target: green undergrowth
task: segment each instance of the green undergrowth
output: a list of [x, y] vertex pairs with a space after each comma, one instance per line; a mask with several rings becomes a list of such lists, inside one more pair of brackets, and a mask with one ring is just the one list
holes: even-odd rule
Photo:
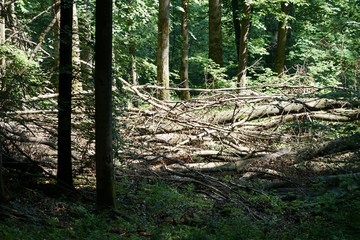
[[[281, 199], [276, 193], [269, 192], [265, 194], [246, 192], [239, 192], [230, 194], [228, 200], [215, 200], [209, 197], [191, 184], [174, 185], [163, 181], [133, 181], [125, 179], [117, 185], [117, 192], [118, 206], [115, 212], [106, 213], [94, 211], [94, 204], [80, 200], [76, 201], [62, 197], [54, 199], [49, 197], [42, 193], [37, 193], [33, 203], [29, 194], [24, 207], [25, 218], [10, 214], [8, 218], [1, 215], [0, 226], [0, 240], [77, 239], [162, 239], [166, 240], [179, 239], [230, 239], [360, 239], [360, 185], [358, 179], [350, 177], [334, 181], [330, 183], [318, 181], [312, 184], [302, 191], [301, 196], [291, 200]], [[31, 207], [39, 209], [30, 211]]]

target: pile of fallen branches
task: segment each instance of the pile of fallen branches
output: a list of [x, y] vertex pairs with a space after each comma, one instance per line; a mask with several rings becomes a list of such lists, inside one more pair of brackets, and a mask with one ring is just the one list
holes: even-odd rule
[[[55, 176], [57, 159], [57, 131], [58, 121], [57, 100], [58, 94], [49, 93], [34, 97], [17, 100], [16, 108], [9, 109], [4, 106], [1, 113], [2, 117], [0, 124], [0, 138], [2, 146], [2, 153], [7, 161], [4, 161], [4, 167], [17, 168], [26, 164], [30, 166], [39, 165], [46, 169], [47, 173]], [[73, 94], [72, 129], [73, 151], [72, 156], [75, 167], [82, 167], [92, 156], [94, 151], [93, 136], [93, 115], [94, 109], [87, 104], [92, 95], [87, 92]]]
[[[328, 151], [326, 146], [343, 145], [347, 142], [357, 141], [357, 135], [338, 139], [336, 143], [325, 141], [320, 133], [306, 132], [306, 124], [317, 122], [334, 123], [353, 122], [359, 126], [360, 110], [359, 95], [348, 91], [348, 98], [340, 97], [336, 98], [320, 97], [316, 94], [323, 89], [302, 86], [294, 92], [295, 87], [277, 86], [281, 91], [277, 94], [264, 93], [261, 88], [238, 91], [240, 89], [215, 89], [197, 90], [201, 94], [188, 101], [161, 101], [154, 97], [159, 87], [143, 86], [133, 86], [120, 79], [123, 85], [123, 93], [114, 88], [114, 94], [140, 105], [137, 107], [121, 105], [121, 114], [116, 117], [115, 132], [120, 132], [116, 137], [115, 161], [118, 167], [129, 166], [132, 172], [135, 168], [137, 172], [149, 171], [159, 176], [171, 177], [175, 181], [190, 179], [208, 186], [221, 195], [225, 185], [210, 177], [209, 173], [235, 172], [246, 178], [257, 176], [270, 176], [287, 183], [292, 182], [291, 177], [298, 170], [334, 168], [338, 159], [357, 159], [360, 146], [347, 144], [345, 148], [331, 148], [337, 151]], [[54, 171], [57, 158], [57, 115], [56, 94], [49, 94], [22, 100], [22, 110], [4, 112], [0, 126], [3, 145], [6, 151], [10, 154], [14, 152]], [[73, 125], [73, 157], [76, 170], [87, 168], [91, 169], [93, 165], [94, 147], [93, 101], [91, 91], [74, 94]], [[298, 94], [302, 88], [306, 88], [306, 94]]]
[[[147, 109], [131, 108], [118, 120], [127, 123], [126, 127], [123, 132], [124, 137], [132, 142], [133, 146], [129, 145], [125, 152], [131, 150], [128, 158], [129, 162], [135, 157], [137, 163], [142, 160], [154, 169], [162, 168], [165, 164], [169, 168], [179, 171], [186, 171], [191, 168], [201, 171], [233, 170], [240, 171], [247, 169], [258, 159], [269, 161], [287, 154], [288, 158], [297, 154], [291, 143], [302, 141], [304, 137], [276, 130], [287, 124], [300, 125], [306, 122], [322, 121], [327, 122], [357, 122], [360, 117], [359, 96], [353, 97], [351, 102], [343, 98], [333, 98], [317, 97], [312, 93], [300, 95], [288, 94], [270, 94], [256, 92], [252, 90], [239, 93], [231, 89], [227, 91], [207, 90], [205, 94], [186, 102], [180, 101], [160, 101], [145, 91], [146, 87], [132, 86], [123, 81], [124, 88], [140, 100], [150, 105]], [[313, 92], [320, 92], [315, 87]]]

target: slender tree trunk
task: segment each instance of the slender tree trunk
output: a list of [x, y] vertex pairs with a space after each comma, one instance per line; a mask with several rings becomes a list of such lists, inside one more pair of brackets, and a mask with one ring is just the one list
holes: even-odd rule
[[[2, 173], [2, 145], [0, 141], [0, 203], [4, 202], [6, 198], [6, 197]], [[2, 14], [0, 14], [0, 45], [3, 45], [5, 41], [5, 20], [2, 16]], [[5, 60], [2, 56], [0, 59], [1, 64], [0, 67], [0, 78], [3, 79], [4, 79], [5, 71]], [[1, 0], [1, 6], [5, 5], [4, 4], [4, 0]], [[0, 90], [2, 90], [4, 83], [1, 83], [1, 88]]]
[[75, 2], [73, 5], [73, 50], [72, 54], [73, 58], [73, 82], [72, 87], [74, 92], [81, 92], [82, 90], [82, 85], [81, 78], [82, 80], [81, 67], [80, 48], [79, 27], [77, 11], [77, 8]]
[[209, 58], [213, 60], [216, 64], [222, 65], [223, 61], [222, 52], [222, 42], [221, 21], [221, 0], [209, 0]]
[[[159, 0], [158, 24], [158, 38], [157, 61], [157, 79], [158, 85], [165, 88], [169, 88], [169, 28], [170, 20], [169, 16], [170, 4], [170, 0]], [[158, 98], [162, 100], [170, 100], [170, 94], [169, 90], [162, 89], [159, 90], [159, 94]]]
[[93, 88], [93, 70], [92, 66], [93, 62], [94, 51], [92, 43], [94, 42], [94, 39], [92, 39], [91, 30], [91, 12], [92, 10], [90, 5], [89, 0], [87, 0], [86, 3], [85, 16], [86, 16], [83, 20], [80, 25], [81, 28], [80, 31], [82, 34], [81, 42], [80, 47], [81, 71], [82, 83], [82, 87], [85, 88], [89, 88], [89, 87]]
[[[181, 58], [180, 75], [181, 87], [185, 88], [189, 88], [188, 69], [188, 63], [189, 41], [189, 0], [182, 0], [182, 7], [184, 11], [182, 14], [181, 29], [182, 41], [181, 54]], [[185, 91], [181, 91], [181, 99], [184, 100], [189, 100], [190, 98], [190, 91], [188, 90], [183, 90]]]
[[[6, 64], [5, 57], [1, 56], [0, 57], [0, 82], [0, 91], [4, 91], [6, 88], [5, 74], [6, 72]], [[0, 13], [0, 44], [2, 45], [4, 44], [6, 39], [5, 32], [5, 18], [2, 13], [1, 15]], [[1, 5], [4, 6], [5, 2], [5, 0], [1, 0]]]
[[[128, 22], [129, 42], [129, 47], [130, 61], [129, 65], [130, 75], [129, 73], [130, 81], [133, 85], [138, 85], [138, 80], [136, 68], [136, 41], [132, 38], [134, 38], [134, 34], [132, 28], [133, 30], [133, 25], [134, 23], [132, 18], [129, 18]], [[128, 8], [128, 9], [126, 12], [129, 16], [133, 10], [132, 4], [134, 3], [133, 0], [127, 0]]]
[[95, 63], [95, 128], [96, 154], [96, 185], [97, 195], [96, 200], [97, 208], [115, 208], [114, 173], [112, 147], [112, 0], [96, 0], [96, 10]]
[[276, 55], [275, 60], [274, 71], [280, 76], [282, 76], [284, 72], [284, 65], [286, 57], [286, 49], [288, 30], [288, 25], [287, 16], [289, 13], [290, 8], [290, 4], [285, 2], [281, 2], [281, 9], [282, 11], [285, 15], [282, 21], [279, 22], [278, 32], [277, 41]]
[[240, 30], [241, 32], [240, 25], [240, 17], [239, 4], [239, 0], [233, 0], [231, 1], [232, 7], [232, 13], [233, 21], [235, 36], [235, 41], [237, 53], [238, 60], [239, 58], [239, 54], [240, 36]]
[[242, 10], [243, 16], [241, 20], [241, 32], [240, 36], [239, 53], [239, 68], [238, 81], [237, 86], [242, 88], [246, 87], [246, 76], [247, 72], [248, 54], [248, 43], [249, 39], [250, 23], [250, 19], [251, 5], [252, 1], [250, 0], [244, 0], [243, 2], [243, 6]]
[[58, 169], [57, 176], [58, 184], [67, 186], [68, 187], [73, 187], [71, 151], [71, 107], [72, 69], [72, 32], [73, 10], [73, 0], [61, 0], [61, 9], [60, 13], [61, 17], [60, 30], [60, 52], [59, 75], [59, 86], [58, 109]]
[[[59, 53], [60, 49], [60, 37], [59, 39], [60, 33], [60, 0], [53, 0], [54, 7], [53, 12], [54, 17], [55, 21], [53, 28], [54, 38], [54, 44], [53, 42], [54, 51], [55, 53]], [[56, 92], [60, 91], [59, 90], [58, 88], [59, 84], [59, 79], [58, 77], [54, 77], [51, 81], [53, 85]], [[59, 56], [57, 55], [53, 56], [55, 57], [54, 68], [56, 73], [58, 73], [59, 69]]]
[[133, 85], [138, 85], [138, 79], [136, 67], [136, 43], [132, 41], [133, 42], [130, 42], [129, 50], [130, 58], [130, 78]]

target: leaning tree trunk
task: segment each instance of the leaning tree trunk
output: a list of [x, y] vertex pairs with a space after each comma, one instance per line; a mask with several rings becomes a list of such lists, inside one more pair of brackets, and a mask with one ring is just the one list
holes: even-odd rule
[[284, 65], [286, 57], [286, 49], [288, 30], [288, 20], [287, 22], [290, 7], [290, 3], [282, 2], [281, 5], [281, 9], [284, 15], [283, 20], [279, 22], [278, 33], [277, 40], [277, 44], [275, 61], [274, 70], [279, 76], [283, 75], [284, 69]]
[[250, 23], [250, 17], [251, 5], [252, 1], [250, 0], [244, 0], [243, 3], [243, 8], [242, 10], [243, 16], [241, 20], [241, 28], [239, 52], [239, 70], [237, 86], [241, 88], [245, 88], [246, 86], [247, 62], [248, 64], [248, 43], [249, 39]]
[[68, 187], [73, 187], [71, 152], [71, 106], [72, 80], [73, 76], [72, 69], [72, 38], [73, 4], [73, 0], [61, 0], [60, 20], [60, 52], [59, 75], [59, 84], [58, 107], [58, 167], [57, 176], [58, 184], [67, 186]]
[[97, 208], [115, 208], [115, 202], [114, 175], [114, 170], [112, 148], [112, 0], [96, 0], [96, 19], [95, 72], [95, 122], [96, 174], [96, 186], [97, 194], [96, 200]]
[[[159, 0], [158, 27], [158, 38], [157, 61], [157, 79], [158, 85], [165, 88], [169, 88], [169, 22], [170, 22], [169, 18], [170, 0]], [[160, 89], [159, 92], [158, 98], [162, 100], [170, 100], [170, 94], [169, 90], [165, 89]]]
[[[188, 69], [188, 63], [189, 41], [189, 25], [188, 27], [189, 19], [189, 0], [182, 0], [182, 7], [183, 9], [181, 25], [182, 44], [181, 51], [181, 58], [180, 75], [181, 87], [188, 89], [189, 88]], [[181, 96], [181, 100], [189, 100], [190, 98], [190, 91], [188, 90], [184, 90], [180, 92]]]

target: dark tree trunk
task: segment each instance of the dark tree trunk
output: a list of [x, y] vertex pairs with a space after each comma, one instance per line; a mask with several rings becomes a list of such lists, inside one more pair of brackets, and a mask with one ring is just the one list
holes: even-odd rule
[[113, 158], [112, 151], [112, 0], [96, 0], [96, 34], [95, 38], [96, 42], [95, 49], [95, 125], [96, 157], [96, 188], [97, 192], [96, 203], [98, 209], [115, 207], [114, 174]]
[[73, 0], [62, 0], [60, 8], [61, 8], [60, 13], [61, 18], [60, 25], [60, 48], [59, 79], [58, 115], [58, 167], [57, 176], [58, 184], [64, 185], [68, 187], [73, 187], [71, 151], [71, 101], [72, 79], [72, 32], [73, 10]]
[[221, 21], [221, 0], [209, 0], [209, 58], [213, 60], [216, 64], [222, 65], [223, 61], [222, 52], [222, 42]]
[[[165, 88], [169, 88], [169, 28], [170, 19], [169, 18], [170, 0], [159, 0], [158, 24], [158, 38], [157, 61], [157, 79], [158, 85]], [[169, 90], [162, 89], [159, 90], [159, 94], [158, 98], [162, 100], [170, 100], [170, 94]]]
[[290, 4], [288, 3], [282, 2], [281, 5], [281, 9], [282, 11], [285, 15], [282, 21], [279, 22], [278, 33], [277, 40], [277, 44], [275, 61], [274, 70], [279, 76], [283, 75], [286, 56], [286, 48], [288, 31], [287, 16], [289, 13], [290, 8]]
[[237, 53], [237, 57], [239, 58], [239, 54], [240, 36], [240, 19], [239, 4], [239, 0], [233, 0], [231, 1], [232, 5], [232, 13], [233, 21], [235, 36], [235, 41]]
[[[184, 11], [182, 14], [181, 29], [182, 41], [181, 54], [181, 58], [180, 75], [181, 87], [185, 88], [189, 88], [188, 69], [188, 63], [189, 41], [189, 25], [188, 27], [189, 21], [189, 0], [182, 0], [182, 7]], [[184, 100], [189, 100], [190, 98], [190, 91], [188, 90], [183, 90], [185, 91], [181, 91], [181, 99]]]
[[249, 40], [250, 22], [251, 0], [244, 0], [243, 3], [241, 25], [241, 30], [239, 48], [239, 70], [238, 81], [237, 85], [242, 88], [246, 87], [246, 76], [247, 72], [248, 54], [248, 42]]

